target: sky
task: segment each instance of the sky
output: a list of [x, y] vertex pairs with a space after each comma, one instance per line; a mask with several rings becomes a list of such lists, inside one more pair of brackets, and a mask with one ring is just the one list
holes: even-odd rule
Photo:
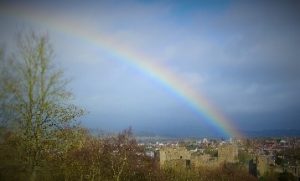
[[[162, 66], [164, 71], [170, 71], [185, 84], [205, 98], [240, 131], [272, 129], [300, 129], [300, 1], [221, 1], [217, 0], [209, 1], [114, 1], [57, 1], [0, 1], [0, 45], [8, 51], [13, 51], [17, 32], [29, 29], [39, 32], [47, 32], [55, 52], [54, 61], [65, 70], [65, 76], [72, 79], [69, 88], [74, 94], [76, 103], [87, 110], [88, 114], [81, 119], [82, 124], [90, 128], [117, 131], [131, 126], [136, 132], [144, 132], [162, 135], [193, 136], [208, 136], [223, 135], [220, 129], [211, 124], [210, 117], [196, 111], [183, 96], [178, 96], [174, 90], [150, 75], [136, 65], [130, 63], [117, 52], [72, 32], [81, 31], [106, 38], [122, 51], [128, 50], [147, 58], [135, 60], [136, 62], [151, 61]], [[68, 32], [60, 27], [68, 27]]]

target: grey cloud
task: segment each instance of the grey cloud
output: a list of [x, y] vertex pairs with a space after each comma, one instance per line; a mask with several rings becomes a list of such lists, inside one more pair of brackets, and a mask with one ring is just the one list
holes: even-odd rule
[[[272, 122], [274, 128], [284, 126], [283, 118], [290, 125], [300, 126], [297, 122], [298, 113], [300, 106], [299, 94], [300, 82], [300, 49], [299, 1], [233, 2], [227, 6], [222, 6], [220, 10], [212, 9], [205, 11], [201, 8], [193, 7], [190, 12], [180, 13], [180, 3], [176, 6], [171, 3], [154, 3], [146, 4], [133, 1], [115, 4], [107, 1], [95, 3], [92, 7], [89, 3], [67, 9], [67, 3], [50, 3], [49, 15], [53, 14], [52, 10], [58, 13], [52, 18], [59, 18], [61, 13], [66, 19], [75, 21], [82, 26], [86, 25], [98, 32], [110, 37], [155, 61], [160, 61], [177, 75], [187, 81], [193, 88], [198, 89], [239, 125], [243, 127], [253, 127], [258, 124], [265, 128]], [[190, 132], [196, 133], [208, 127], [202, 119], [207, 119], [194, 113], [189, 106], [175, 96], [167, 89], [138, 70], [125, 63], [118, 61], [106, 51], [84, 41], [75, 39], [50, 30], [54, 45], [58, 50], [57, 57], [63, 66], [67, 68], [66, 74], [74, 78], [71, 87], [77, 96], [77, 101], [91, 110], [85, 121], [89, 125], [107, 126], [112, 129], [126, 127], [130, 125], [145, 129], [151, 129], [169, 132], [183, 127], [187, 132], [192, 127], [200, 127]], [[42, 10], [46, 8], [48, 4], [35, 4]], [[8, 24], [1, 20], [1, 27]]]

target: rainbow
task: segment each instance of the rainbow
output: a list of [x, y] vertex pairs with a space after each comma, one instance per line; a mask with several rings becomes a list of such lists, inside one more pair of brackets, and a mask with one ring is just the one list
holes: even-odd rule
[[127, 46], [122, 44], [111, 37], [100, 34], [94, 30], [87, 28], [89, 27], [80, 25], [74, 21], [66, 20], [59, 18], [50, 18], [41, 12], [35, 12], [38, 10], [29, 9], [25, 7], [20, 7], [16, 6], [12, 7], [0, 7], [0, 14], [5, 16], [24, 19], [29, 22], [41, 24], [54, 30], [65, 34], [70, 35], [92, 44], [106, 51], [113, 56], [119, 61], [121, 61], [129, 66], [138, 70], [148, 77], [154, 80], [185, 102], [197, 113], [206, 117], [209, 125], [219, 129], [224, 135], [231, 137], [239, 137], [241, 135], [230, 121], [215, 107], [205, 98], [202, 93], [192, 87], [184, 80], [173, 72], [168, 69], [163, 65], [158, 63], [148, 56], [145, 55], [141, 52], [136, 51]]

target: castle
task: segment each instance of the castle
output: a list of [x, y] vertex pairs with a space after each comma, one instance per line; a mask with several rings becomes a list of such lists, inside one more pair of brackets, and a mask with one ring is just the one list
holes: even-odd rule
[[238, 148], [236, 145], [230, 144], [226, 144], [228, 145], [223, 145], [218, 148], [218, 157], [214, 157], [208, 154], [202, 154], [196, 153], [189, 151], [184, 147], [167, 147], [161, 148], [159, 152], [160, 164], [161, 167], [169, 167], [181, 169], [186, 168], [194, 168], [203, 166], [208, 167], [216, 167], [225, 162], [228, 163], [234, 163], [238, 162]]

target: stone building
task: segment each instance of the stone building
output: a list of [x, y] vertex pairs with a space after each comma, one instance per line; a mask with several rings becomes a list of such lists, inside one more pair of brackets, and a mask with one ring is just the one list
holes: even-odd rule
[[296, 164], [291, 165], [290, 164], [286, 170], [288, 172], [292, 174], [299, 179], [297, 180], [300, 180], [300, 164], [299, 166], [296, 162]]

